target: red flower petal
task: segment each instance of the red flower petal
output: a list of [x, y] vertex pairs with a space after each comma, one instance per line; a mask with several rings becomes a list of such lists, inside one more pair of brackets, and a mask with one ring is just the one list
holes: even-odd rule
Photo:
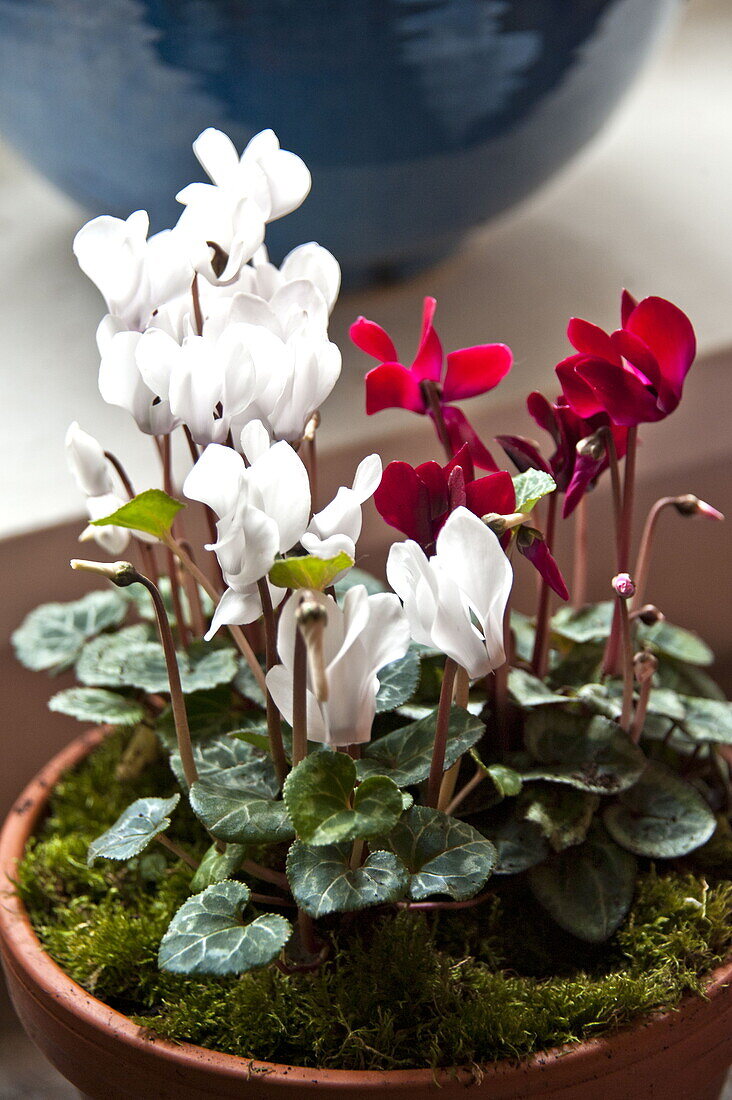
[[551, 474], [551, 468], [540, 453], [536, 445], [531, 440], [517, 436], [501, 435], [495, 438], [509, 458], [520, 472], [524, 472], [529, 469], [538, 469]]
[[621, 323], [622, 327], [626, 327], [628, 321], [632, 313], [635, 309], [638, 303], [636, 299], [625, 289], [623, 289], [621, 300]]
[[447, 354], [447, 368], [443, 386], [444, 399], [448, 402], [471, 397], [488, 392], [497, 386], [510, 370], [512, 365], [512, 352], [505, 344], [489, 344], [465, 348]]
[[452, 448], [455, 453], [466, 443], [471, 457], [476, 467], [486, 470], [497, 471], [498, 467], [487, 448], [482, 443], [474, 429], [460, 409], [446, 404], [442, 409], [442, 413]]
[[383, 362], [393, 362], [398, 360], [397, 352], [391, 339], [382, 327], [360, 315], [355, 322], [350, 326], [349, 333], [352, 342], [364, 352]]
[[598, 326], [578, 318], [572, 318], [568, 325], [567, 334], [570, 341], [579, 353], [595, 358], [606, 359], [611, 362], [621, 366], [620, 357], [614, 349], [609, 335]]
[[656, 297], [650, 297], [641, 301], [630, 317], [626, 327], [646, 344], [658, 362], [662, 376], [670, 393], [661, 400], [665, 414], [674, 410], [681, 397], [684, 380], [696, 354], [696, 341], [693, 328], [687, 316], [676, 306], [664, 299]]
[[562, 386], [563, 392], [569, 405], [575, 413], [584, 419], [606, 412], [604, 407], [597, 397], [593, 389], [578, 373], [579, 366], [588, 362], [598, 362], [605, 370], [609, 366], [605, 361], [589, 360], [585, 356], [577, 355], [568, 358], [559, 363], [555, 369], [558, 378]]
[[419, 413], [425, 413], [425, 402], [418, 381], [407, 368], [397, 362], [384, 363], [368, 372], [366, 376], [366, 413], [371, 415], [386, 408], [402, 408]]
[[499, 471], [481, 478], [470, 483], [466, 486], [466, 501], [468, 509], [478, 516], [494, 513], [502, 515], [511, 515], [515, 510], [516, 499], [512, 478], [506, 471]]
[[442, 372], [443, 356], [443, 350], [439, 339], [433, 327], [433, 320], [437, 304], [435, 298], [428, 297], [424, 299], [422, 327], [420, 342], [417, 353], [411, 367], [411, 371], [418, 380], [429, 379], [436, 382], [440, 380]]
[[432, 540], [430, 517], [430, 503], [428, 489], [418, 477], [416, 472], [407, 462], [395, 461], [388, 464], [383, 473], [381, 482], [374, 494], [374, 501], [377, 509], [384, 520], [389, 524], [424, 546], [428, 546]]
[[549, 586], [561, 599], [566, 601], [569, 597], [569, 592], [563, 577], [556, 562], [543, 539], [535, 538], [528, 543], [517, 540], [518, 549], [534, 566]]
[[624, 368], [619, 368], [594, 360], [587, 360], [580, 366], [582, 377], [592, 389], [601, 405], [615, 424], [631, 426], [646, 422], [652, 422], [662, 419], [665, 413], [659, 408], [655, 394], [642, 383], [636, 374]]

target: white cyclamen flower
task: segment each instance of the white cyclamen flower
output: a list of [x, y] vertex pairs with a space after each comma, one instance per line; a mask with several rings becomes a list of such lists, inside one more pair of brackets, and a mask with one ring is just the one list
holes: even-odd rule
[[193, 143], [194, 153], [211, 180], [210, 184], [192, 183], [178, 193], [177, 198], [186, 208], [178, 223], [179, 229], [195, 242], [215, 245], [219, 253], [197, 268], [212, 282], [226, 282], [236, 277], [241, 268], [262, 244], [265, 224], [283, 216], [299, 206], [310, 190], [311, 176], [303, 161], [293, 153], [281, 149], [274, 131], [266, 130], [252, 138], [240, 157], [231, 139], [220, 131], [209, 127]]
[[285, 257], [279, 268], [269, 261], [267, 250], [264, 245], [254, 254], [250, 265], [243, 267], [236, 283], [237, 291], [250, 293], [271, 302], [275, 295], [293, 282], [307, 281], [317, 289], [325, 302], [327, 313], [331, 313], [340, 289], [341, 276], [340, 267], [335, 257], [326, 249], [314, 242], [309, 242], [296, 247]]
[[118, 321], [109, 314], [100, 324], [97, 331], [97, 342], [101, 358], [99, 376], [99, 388], [102, 398], [109, 404], [123, 408], [132, 415], [139, 429], [146, 434], [161, 435], [170, 433], [181, 422], [173, 415], [169, 403], [147, 385], [141, 374], [137, 361], [137, 351], [143, 335], [139, 332], [120, 329]]
[[373, 496], [381, 480], [382, 474], [382, 463], [378, 454], [372, 454], [360, 462], [351, 488], [341, 487], [332, 501], [312, 518], [307, 530], [301, 537], [301, 544], [307, 552], [322, 558], [329, 559], [341, 552], [347, 553], [351, 558], [355, 558], [355, 548], [362, 528], [362, 505]]
[[98, 217], [85, 224], [75, 237], [73, 249], [82, 270], [96, 285], [106, 300], [109, 314], [116, 319], [118, 330], [142, 331], [150, 322], [153, 312], [190, 287], [193, 276], [193, 267], [188, 257], [188, 250], [180, 234], [175, 231], [164, 231], [147, 239], [149, 220], [146, 211], [137, 211], [124, 220], [109, 216]]
[[[90, 519], [95, 520], [114, 513], [125, 501], [114, 492], [111, 464], [105, 455], [103, 449], [96, 439], [81, 429], [77, 422], [73, 422], [66, 432], [65, 443], [68, 466], [79, 488], [87, 497], [87, 508]], [[122, 527], [96, 527], [88, 525], [81, 535], [79, 541], [95, 540], [109, 555], [118, 555], [127, 547], [131, 536], [130, 530]]]
[[461, 506], [450, 515], [437, 538], [435, 555], [429, 559], [417, 543], [410, 540], [392, 545], [387, 562], [387, 577], [391, 586], [402, 599], [414, 641], [440, 650], [464, 668], [471, 679], [483, 676], [501, 666], [505, 661], [503, 642], [503, 619], [513, 580], [512, 568], [497, 538], [479, 518]]
[[[342, 608], [329, 596], [319, 593], [311, 594], [325, 610], [327, 618], [323, 633], [323, 653], [328, 689], [328, 702], [318, 702], [311, 688], [310, 678], [307, 693], [307, 739], [338, 746], [370, 741], [379, 684], [377, 673], [384, 666], [404, 656], [409, 646], [409, 625], [396, 595], [384, 593], [368, 596], [365, 586], [359, 585], [347, 591]], [[291, 598], [282, 610], [278, 632], [278, 648], [281, 664], [268, 671], [267, 684], [276, 704], [287, 721], [293, 721], [293, 678], [297, 599]]]

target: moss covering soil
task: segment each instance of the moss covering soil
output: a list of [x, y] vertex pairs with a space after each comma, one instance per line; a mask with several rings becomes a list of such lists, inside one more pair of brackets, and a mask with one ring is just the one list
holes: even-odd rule
[[[702, 990], [704, 976], [728, 956], [732, 942], [732, 882], [717, 871], [706, 879], [687, 870], [660, 874], [651, 865], [643, 871], [629, 918], [607, 944], [592, 948], [561, 932], [545, 918], [520, 882], [494, 879], [495, 895], [479, 907], [451, 913], [385, 909], [367, 911], [318, 923], [333, 942], [330, 958], [317, 973], [284, 974], [274, 966], [238, 977], [201, 979], [160, 972], [156, 961], [159, 942], [174, 912], [188, 895], [191, 869], [162, 849], [151, 850], [126, 865], [103, 861], [87, 868], [87, 847], [135, 797], [172, 793], [173, 781], [164, 763], [153, 765], [142, 778], [121, 785], [112, 778], [127, 735], [116, 734], [56, 788], [48, 818], [19, 867], [19, 888], [42, 944], [70, 977], [96, 996], [160, 1036], [250, 1058], [306, 1066], [352, 1069], [377, 1069], [461, 1065], [527, 1056], [537, 1051], [614, 1030], [655, 1009], [675, 1006], [686, 992]], [[193, 816], [181, 806], [175, 813], [171, 834], [190, 854], [202, 854], [208, 843]]]

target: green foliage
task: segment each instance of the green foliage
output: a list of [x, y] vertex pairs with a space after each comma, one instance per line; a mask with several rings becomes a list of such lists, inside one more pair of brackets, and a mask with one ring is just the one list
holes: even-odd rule
[[378, 775], [368, 777], [356, 788], [356, 764], [346, 753], [320, 751], [306, 758], [290, 772], [284, 786], [284, 799], [297, 835], [309, 845], [333, 845], [356, 839], [370, 839], [386, 833], [395, 825], [402, 813], [402, 798], [398, 788], [390, 778]]
[[487, 828], [486, 832], [498, 852], [494, 875], [513, 875], [521, 873], [542, 862], [549, 855], [549, 845], [538, 825], [519, 814], [515, 806], [511, 806], [509, 810], [498, 823]]
[[[267, 753], [230, 734], [226, 734], [193, 743], [193, 754], [199, 780], [234, 790], [245, 790], [253, 795], [267, 799], [274, 799], [280, 789], [271, 758]], [[170, 762], [173, 771], [183, 789], [187, 785], [180, 755], [177, 748], [171, 753]]]
[[96, 724], [105, 723], [121, 726], [135, 725], [142, 721], [145, 716], [144, 708], [136, 701], [114, 692], [96, 688], [81, 688], [77, 687], [61, 691], [50, 698], [48, 705], [50, 710], [70, 716], [82, 721]]
[[376, 594], [387, 591], [387, 589], [383, 582], [369, 573], [359, 568], [355, 567], [349, 570], [347, 574], [340, 578], [335, 583], [336, 594], [338, 598], [342, 597], [351, 588], [360, 585], [364, 585], [369, 595]]
[[223, 853], [219, 851], [216, 845], [212, 844], [205, 853], [191, 881], [191, 893], [199, 892], [214, 884], [230, 878], [239, 869], [246, 853], [245, 846], [234, 844], [225, 845]]
[[438, 894], [447, 894], [454, 900], [461, 901], [472, 897], [484, 886], [496, 862], [497, 854], [493, 845], [475, 829], [466, 823], [424, 806], [414, 806], [402, 818], [392, 831], [379, 842], [379, 846], [395, 853], [409, 871], [408, 895], [414, 901]]
[[189, 795], [191, 807], [204, 826], [218, 839], [237, 844], [251, 844], [274, 843], [290, 840], [294, 837], [294, 830], [284, 803], [262, 798], [258, 792], [235, 787], [227, 787], [211, 781], [198, 781], [192, 785]]
[[532, 468], [512, 477], [516, 499], [515, 509], [517, 512], [530, 513], [538, 502], [544, 497], [556, 489], [556, 484], [553, 478], [546, 472]]
[[[158, 642], [144, 641], [129, 632], [121, 632], [117, 635], [103, 636], [86, 645], [77, 666], [77, 677], [84, 684], [95, 686], [118, 687], [132, 687], [152, 693], [169, 692], [168, 673], [162, 646]], [[185, 694], [206, 690], [233, 681], [238, 671], [238, 657], [233, 647], [213, 648], [202, 644], [192, 647], [187, 653], [177, 653], [182, 689]]]
[[[437, 710], [366, 745], [361, 760], [356, 762], [358, 777], [362, 780], [373, 775], [386, 775], [400, 787], [408, 786], [422, 782], [429, 777], [434, 742]], [[444, 765], [446, 771], [468, 749], [477, 743], [484, 731], [484, 723], [462, 708], [453, 705], [450, 714]]]
[[324, 847], [312, 847], [298, 840], [291, 846], [287, 860], [287, 875], [293, 895], [299, 907], [312, 917], [322, 917], [331, 913], [352, 911], [397, 900], [404, 895], [408, 880], [407, 869], [392, 852], [378, 851], [371, 852], [363, 864], [352, 868], [350, 864], [352, 847], [349, 843]]
[[[144, 620], [154, 622], [156, 618], [154, 606], [149, 592], [141, 584], [134, 584], [117, 591], [132, 604], [137, 615]], [[161, 576], [156, 583], [160, 594], [169, 620], [173, 626], [177, 626], [173, 602], [170, 581], [167, 576]], [[214, 604], [207, 592], [199, 584], [198, 591], [204, 618], [210, 618], [214, 610]], [[186, 591], [181, 589], [179, 596], [186, 622], [191, 623], [191, 611]]]
[[574, 643], [583, 644], [591, 643], [596, 644], [604, 643], [610, 632], [613, 614], [613, 604], [610, 600], [588, 605], [578, 610], [567, 606], [560, 608], [551, 619], [551, 627], [554, 634], [561, 638]]
[[646, 757], [616, 723], [602, 716], [596, 716], [588, 723], [585, 716], [552, 708], [531, 711], [525, 726], [525, 739], [527, 748], [539, 763], [522, 773], [524, 782], [540, 779], [562, 783], [593, 793], [607, 795], [625, 790], [638, 780], [646, 764]]
[[108, 516], [92, 521], [92, 525], [97, 526], [113, 525], [147, 533], [161, 539], [169, 533], [176, 516], [186, 505], [182, 502], [172, 498], [159, 489], [149, 489], [139, 494]]
[[175, 914], [160, 944], [159, 963], [162, 969], [185, 974], [209, 974], [214, 975], [239, 974], [265, 965], [275, 958], [292, 934], [292, 928], [288, 921], [276, 914], [261, 915], [248, 924], [243, 923], [241, 914], [250, 897], [250, 891], [244, 883], [226, 880], [214, 884], [188, 899]]
[[694, 633], [663, 620], [648, 627], [641, 623], [638, 627], [638, 640], [647, 647], [666, 656], [691, 665], [705, 667], [713, 664], [714, 654], [705, 642]]
[[102, 858], [118, 860], [127, 860], [143, 851], [159, 834], [166, 831], [170, 825], [170, 815], [180, 800], [180, 796], [176, 794], [167, 799], [146, 797], [138, 799], [125, 810], [111, 828], [106, 831], [89, 845], [87, 861], [90, 866], [96, 859]]
[[581, 843], [585, 839], [594, 814], [600, 803], [600, 796], [563, 785], [546, 783], [533, 785], [528, 791], [523, 810], [526, 820], [536, 823], [554, 851], [562, 851], [567, 848]]
[[[238, 721], [238, 716], [234, 712], [231, 690], [227, 687], [220, 687], [210, 690], [190, 693], [186, 700], [186, 709], [192, 741], [202, 740], [229, 733]], [[156, 732], [165, 746], [171, 750], [176, 744], [176, 734], [172, 711], [169, 707], [158, 718], [156, 724]]]
[[605, 809], [604, 817], [605, 825], [616, 842], [624, 848], [636, 854], [654, 858], [678, 858], [699, 847], [711, 838], [716, 826], [716, 820], [707, 803], [696, 790], [668, 768], [655, 761], [649, 763], [643, 774], [635, 785], [621, 795], [618, 801]]
[[497, 794], [502, 798], [516, 796], [521, 792], [523, 785], [523, 779], [520, 773], [512, 768], [501, 764], [495, 764], [485, 765], [478, 755], [475, 749], [470, 749], [470, 755], [476, 763], [479, 769], [483, 771], [490, 780]]
[[529, 871], [529, 882], [533, 893], [557, 924], [581, 940], [591, 943], [603, 943], [618, 929], [629, 909], [633, 898], [636, 874], [636, 861], [632, 855], [618, 847], [599, 827], [594, 827], [582, 845], [567, 848]]
[[293, 589], [312, 589], [321, 591], [330, 586], [338, 575], [353, 566], [353, 558], [342, 550], [334, 558], [322, 559], [311, 555], [287, 557], [276, 561], [270, 570], [269, 577], [272, 584], [278, 587]]
[[11, 637], [17, 658], [26, 668], [57, 673], [68, 668], [74, 663], [86, 642], [101, 632], [122, 623], [127, 611], [127, 603], [116, 589], [90, 592], [80, 599], [69, 603], [50, 603], [34, 608]]
[[521, 707], [526, 709], [541, 705], [556, 704], [566, 704], [567, 700], [566, 696], [557, 694], [547, 687], [544, 682], [522, 669], [510, 667], [508, 675], [508, 689], [515, 703]]
[[380, 685], [376, 701], [376, 707], [377, 713], [393, 710], [407, 702], [414, 694], [418, 686], [420, 675], [420, 660], [418, 651], [413, 645], [403, 657], [387, 665], [379, 671], [378, 676]]

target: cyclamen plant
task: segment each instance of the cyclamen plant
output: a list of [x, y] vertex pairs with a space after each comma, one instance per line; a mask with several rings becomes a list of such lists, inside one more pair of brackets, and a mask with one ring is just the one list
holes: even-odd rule
[[[340, 353], [327, 334], [340, 280], [337, 260], [317, 244], [302, 244], [276, 268], [264, 249], [265, 224], [298, 207], [310, 188], [309, 170], [267, 130], [253, 139], [240, 157], [226, 135], [207, 129], [193, 146], [212, 183], [192, 183], [177, 196], [185, 208], [175, 228], [147, 239], [147, 214], [95, 218], [77, 236], [73, 250], [109, 308], [98, 329], [101, 395], [129, 413], [160, 454], [162, 486], [136, 493], [120, 460], [74, 423], [66, 439], [70, 467], [87, 501], [90, 522], [81, 535], [114, 557], [129, 551], [133, 561], [71, 563], [109, 578], [117, 588], [34, 610], [14, 636], [18, 656], [29, 666], [54, 672], [74, 666], [81, 686], [55, 694], [49, 706], [84, 721], [134, 727], [126, 768], [166, 752], [182, 793], [136, 800], [89, 849], [89, 860], [135, 860], [155, 841], [195, 868], [189, 895], [160, 943], [160, 967], [192, 974], [241, 972], [273, 962], [285, 969], [321, 966], [336, 916], [379, 905], [444, 909], [480, 904], [503, 876], [524, 875], [538, 900], [562, 927], [589, 943], [605, 941], [630, 908], [639, 861], [680, 859], [708, 842], [731, 805], [732, 710], [704, 669], [713, 657], [700, 638], [670, 623], [646, 598], [655, 529], [663, 509], [721, 520], [721, 513], [689, 494], [662, 498], [650, 512], [635, 562], [630, 556], [638, 425], [660, 420], [676, 408], [695, 352], [693, 328], [680, 309], [663, 299], [622, 297], [622, 328], [609, 335], [587, 321], [571, 320], [568, 335], [577, 352], [555, 368], [562, 393], [553, 401], [532, 392], [527, 410], [554, 443], [548, 458], [533, 440], [503, 435], [497, 440], [519, 472], [503, 472], [456, 402], [486, 394], [510, 371], [512, 352], [500, 343], [444, 352], [434, 326], [435, 301], [426, 299], [418, 352], [408, 368], [380, 326], [360, 317], [350, 331], [355, 344], [379, 362], [366, 378], [367, 413], [394, 406], [431, 417], [446, 459], [416, 466], [367, 456], [329, 504], [315, 512], [319, 412], [340, 374]], [[612, 482], [617, 537], [606, 602], [586, 604], [587, 494], [607, 470]], [[385, 522], [408, 537], [391, 545], [386, 565], [391, 592], [355, 567], [364, 504], [372, 497]], [[576, 529], [572, 604], [551, 615], [551, 595], [570, 596], [552, 549], [561, 500]], [[514, 551], [526, 557], [542, 577], [536, 617], [509, 611]], [[167, 835], [181, 798], [188, 800], [211, 844], [201, 859]], [[174, 491], [171, 457], [173, 437], [184, 437], [192, 461], [179, 500]], [[211, 540], [194, 550], [192, 514], [198, 508]]]

